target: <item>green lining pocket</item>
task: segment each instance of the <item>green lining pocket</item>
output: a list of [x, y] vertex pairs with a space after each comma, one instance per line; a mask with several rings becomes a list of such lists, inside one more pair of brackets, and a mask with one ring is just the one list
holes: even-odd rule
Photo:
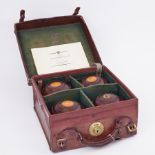
[[[58, 81], [63, 82], [69, 85], [71, 89], [83, 87], [82, 86], [79, 82], [80, 81], [77, 81], [74, 77], [70, 76], [66, 77], [65, 76], [61, 76], [59, 77], [55, 77], [43, 79], [43, 90], [46, 86], [47, 85], [52, 82]], [[48, 95], [53, 94], [51, 93], [47, 95], [44, 96], [50, 96]], [[62, 91], [64, 91], [63, 89]], [[60, 90], [59, 92], [61, 92]]]
[[83, 87], [81, 83], [74, 78], [73, 76], [69, 76], [70, 82], [73, 88], [78, 88]]
[[44, 99], [46, 103], [49, 110], [50, 112], [51, 110], [51, 108], [57, 104], [59, 102], [66, 100], [71, 100], [79, 102], [81, 105], [82, 109], [92, 107], [94, 106], [92, 102], [90, 100], [81, 90], [82, 89], [77, 88], [76, 89], [68, 90], [61, 92], [57, 92], [50, 95], [44, 97]]
[[[79, 81], [80, 84], [82, 80], [83, 79], [87, 77], [92, 75], [96, 75], [96, 72], [94, 71], [91, 72], [83, 73], [76, 74], [71, 76], [73, 76], [77, 81]], [[115, 83], [115, 81], [106, 71], [102, 71], [101, 76], [106, 82], [107, 83]]]
[[89, 97], [92, 102], [96, 102], [95, 101], [97, 97], [98, 96], [105, 93], [113, 93], [117, 95], [123, 100], [127, 100], [131, 98], [124, 89], [117, 84], [116, 83], [114, 84], [105, 84], [97, 85], [86, 87], [82, 89], [84, 93]]

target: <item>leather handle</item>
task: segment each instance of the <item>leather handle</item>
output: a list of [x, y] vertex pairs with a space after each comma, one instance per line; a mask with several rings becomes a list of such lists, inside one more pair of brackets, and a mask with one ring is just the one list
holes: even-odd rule
[[[75, 128], [68, 128], [63, 130], [58, 136], [57, 143], [59, 147], [59, 148], [63, 149], [67, 147], [67, 141], [68, 141], [72, 138], [67, 138], [72, 135], [74, 135], [75, 140], [80, 140], [82, 144], [94, 147], [101, 146], [108, 144], [118, 139], [123, 138], [123, 136], [127, 136], [132, 135], [136, 133], [136, 126], [130, 117], [126, 116], [120, 116], [122, 117], [118, 117], [114, 122], [114, 126], [112, 131], [107, 135], [99, 140], [93, 140], [93, 137], [90, 138], [90, 135], [83, 135], [82, 132], [79, 131]], [[122, 134], [126, 133], [125, 134], [125, 135]]]
[[98, 141], [92, 141], [91, 139], [91, 141], [83, 136], [82, 137], [81, 142], [86, 145], [95, 147], [96, 146], [102, 146], [110, 143], [116, 140], [116, 139], [120, 139], [120, 135], [118, 134], [120, 134], [119, 130], [120, 126], [119, 122], [120, 123], [119, 121], [115, 121], [115, 124], [113, 129], [107, 136], [102, 139]]
[[[98, 146], [102, 146], [110, 143], [121, 138], [123, 138], [123, 136], [130, 136], [136, 133], [137, 132], [137, 128], [136, 126], [130, 117], [126, 116], [122, 116], [120, 117], [119, 117], [115, 120], [113, 129], [107, 136], [102, 139], [98, 141], [92, 141], [91, 139], [91, 141], [86, 138], [83, 135], [81, 141], [81, 142], [86, 145], [90, 146], [94, 146], [94, 147]], [[124, 133], [125, 131], [126, 135], [121, 134]]]

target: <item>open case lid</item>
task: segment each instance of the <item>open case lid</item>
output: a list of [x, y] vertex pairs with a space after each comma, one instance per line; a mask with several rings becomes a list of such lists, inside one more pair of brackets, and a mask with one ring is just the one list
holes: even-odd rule
[[[31, 50], [33, 48], [39, 48], [52, 46], [80, 42], [82, 46], [85, 53], [86, 58], [89, 64], [89, 67], [93, 65], [94, 63], [98, 63], [102, 64], [100, 57], [96, 48], [93, 40], [84, 20], [82, 16], [78, 15], [80, 9], [81, 8], [77, 7], [74, 12], [73, 15], [50, 18], [39, 19], [27, 21], [24, 21], [25, 15], [25, 11], [23, 10], [20, 11], [20, 18], [19, 23], [15, 23], [15, 32], [17, 39], [22, 59], [28, 80], [28, 84], [31, 85], [31, 77], [38, 74], [34, 60]], [[50, 74], [50, 71], [49, 73], [46, 74]], [[79, 60], [80, 62], [80, 57]], [[82, 68], [77, 68], [80, 69]]]

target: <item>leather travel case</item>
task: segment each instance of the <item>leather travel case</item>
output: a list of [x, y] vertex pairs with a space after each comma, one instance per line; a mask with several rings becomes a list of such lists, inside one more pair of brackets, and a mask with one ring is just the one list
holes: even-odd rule
[[[34, 108], [46, 137], [50, 148], [53, 152], [57, 152], [67, 150], [88, 146], [95, 147], [104, 145], [123, 138], [129, 137], [137, 133], [138, 107], [138, 99], [123, 83], [120, 79], [115, 76], [102, 62], [90, 33], [82, 16], [78, 15], [80, 9], [78, 6], [72, 15], [66, 16], [31, 20], [29, 21], [24, 21], [25, 15], [25, 11], [21, 9], [19, 23], [15, 23], [15, 32], [21, 55], [29, 84], [33, 88], [34, 104]], [[44, 74], [38, 74], [35, 65], [30, 48], [48, 47], [49, 46], [65, 44], [74, 42], [81, 42], [86, 56], [89, 63], [89, 67], [70, 70], [59, 72]], [[61, 113], [53, 113], [50, 108], [62, 99], [67, 100], [75, 100], [82, 103], [82, 109], [77, 111], [73, 111]], [[43, 95], [42, 91], [45, 85], [56, 80], [64, 81], [69, 83], [72, 89], [60, 91], [46, 95]], [[115, 103], [96, 106], [94, 103], [97, 96], [104, 93], [113, 93], [119, 96], [122, 99]], [[91, 75], [99, 75], [107, 81], [103, 84], [99, 84], [85, 87], [80, 83], [82, 79]]]

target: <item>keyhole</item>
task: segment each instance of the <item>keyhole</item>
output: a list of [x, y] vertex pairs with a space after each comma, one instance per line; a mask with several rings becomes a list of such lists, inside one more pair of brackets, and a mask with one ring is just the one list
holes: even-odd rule
[[96, 134], [98, 135], [99, 134], [101, 130], [97, 127], [96, 126], [95, 133]]

